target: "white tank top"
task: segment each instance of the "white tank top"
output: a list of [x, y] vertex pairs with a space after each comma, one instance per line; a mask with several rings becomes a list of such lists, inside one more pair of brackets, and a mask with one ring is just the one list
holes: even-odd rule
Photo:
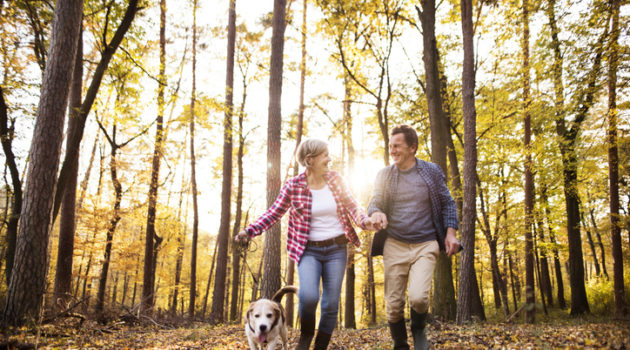
[[344, 230], [337, 213], [337, 205], [330, 189], [327, 184], [322, 189], [316, 190], [310, 189], [312, 196], [312, 211], [311, 224], [309, 236], [309, 241], [320, 241], [336, 237], [344, 233]]

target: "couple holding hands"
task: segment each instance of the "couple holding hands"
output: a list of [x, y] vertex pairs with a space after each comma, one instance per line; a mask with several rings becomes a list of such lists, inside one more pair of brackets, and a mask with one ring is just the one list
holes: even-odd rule
[[432, 277], [440, 248], [450, 256], [461, 249], [456, 234], [458, 223], [455, 203], [446, 185], [444, 174], [438, 165], [415, 158], [419, 137], [414, 129], [406, 125], [399, 125], [390, 130], [389, 151], [393, 164], [378, 171], [372, 196], [366, 215], [346, 186], [340, 174], [329, 169], [330, 158], [327, 145], [323, 140], [311, 139], [301, 142], [297, 152], [297, 160], [307, 170], [286, 182], [272, 206], [253, 223], [235, 237], [237, 242], [245, 242], [269, 229], [289, 210], [287, 248], [289, 256], [297, 265], [299, 278], [299, 309], [301, 335], [296, 349], [308, 349], [315, 334], [316, 309], [320, 296], [320, 280], [322, 285], [321, 314], [314, 349], [326, 349], [336, 325], [341, 288], [347, 262], [347, 242], [360, 247], [360, 242], [351, 222], [365, 230], [378, 231], [372, 245], [372, 255], [383, 255], [385, 274], [384, 278], [387, 318], [395, 349], [409, 349], [404, 318], [405, 292], [408, 286], [412, 332], [415, 349], [428, 349], [429, 344], [425, 331]]

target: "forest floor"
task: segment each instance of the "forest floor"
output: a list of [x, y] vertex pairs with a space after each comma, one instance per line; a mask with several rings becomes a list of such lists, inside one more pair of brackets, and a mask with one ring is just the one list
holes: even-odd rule
[[[190, 324], [185, 327], [173, 328], [164, 326], [130, 325], [122, 321], [101, 325], [91, 321], [86, 321], [80, 324], [62, 321], [57, 323], [43, 326], [36, 330], [27, 328], [14, 329], [4, 336], [4, 344], [0, 344], [0, 348], [4, 349], [9, 343], [15, 346], [7, 349], [165, 349], [249, 349], [242, 325], [209, 326], [205, 323]], [[477, 323], [461, 326], [450, 323], [434, 322], [428, 326], [428, 336], [436, 349], [630, 349], [630, 322], [626, 320], [605, 320], [569, 319], [565, 320], [543, 321], [534, 325], [505, 323]], [[334, 332], [329, 349], [391, 349], [392, 345], [388, 328], [383, 326], [353, 330], [339, 329]], [[289, 330], [290, 349], [294, 347], [299, 337], [299, 330]]]

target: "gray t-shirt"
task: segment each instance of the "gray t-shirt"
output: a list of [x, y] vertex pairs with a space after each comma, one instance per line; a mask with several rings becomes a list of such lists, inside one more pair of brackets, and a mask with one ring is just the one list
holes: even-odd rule
[[436, 239], [436, 231], [433, 225], [431, 205], [427, 185], [414, 166], [410, 169], [406, 171], [398, 171], [397, 189], [393, 189], [392, 198], [392, 205], [388, 219], [387, 231], [390, 236], [399, 240], [410, 243], [420, 243]]

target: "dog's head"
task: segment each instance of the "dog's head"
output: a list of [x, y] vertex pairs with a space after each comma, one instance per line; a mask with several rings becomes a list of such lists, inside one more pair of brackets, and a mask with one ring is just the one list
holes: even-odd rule
[[266, 343], [268, 334], [276, 327], [279, 326], [279, 323], [284, 322], [281, 306], [276, 302], [266, 299], [260, 299], [250, 305], [246, 315], [247, 324], [250, 331], [253, 335], [261, 343]]

